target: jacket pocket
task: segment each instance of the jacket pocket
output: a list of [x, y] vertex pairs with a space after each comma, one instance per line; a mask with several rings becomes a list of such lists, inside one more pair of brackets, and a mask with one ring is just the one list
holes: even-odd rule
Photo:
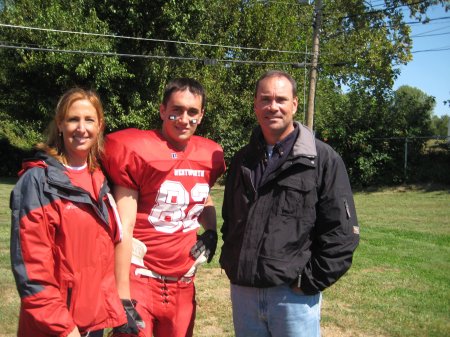
[[74, 284], [72, 280], [68, 280], [66, 279], [61, 281], [61, 285], [60, 290], [62, 300], [65, 301], [67, 309], [68, 309], [70, 313], [73, 302], [73, 290]]
[[277, 214], [282, 215], [293, 216], [303, 218], [309, 218], [314, 215], [314, 207], [317, 201], [317, 195], [315, 187], [315, 183], [313, 179], [307, 180], [295, 175], [293, 175], [279, 181], [278, 182], [278, 209]]
[[345, 215], [343, 221], [344, 229], [344, 233], [348, 235], [353, 234], [354, 230], [353, 229], [355, 221], [352, 216], [352, 209], [354, 209], [354, 205], [350, 203], [352, 197], [350, 195], [350, 199], [349, 197], [344, 197], [342, 202], [343, 202], [344, 207], [345, 211]]
[[72, 289], [73, 289], [72, 287], [68, 287], [67, 289], [66, 302], [67, 307], [70, 311], [72, 296]]

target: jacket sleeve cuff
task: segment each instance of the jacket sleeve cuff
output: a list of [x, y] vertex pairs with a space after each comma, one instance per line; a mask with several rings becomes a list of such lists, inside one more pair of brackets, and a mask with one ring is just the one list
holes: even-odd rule
[[301, 284], [300, 288], [303, 292], [304, 294], [309, 295], [314, 295], [318, 293], [322, 290], [324, 290], [318, 288], [312, 284], [311, 283], [309, 279], [305, 273], [303, 273], [301, 277]]

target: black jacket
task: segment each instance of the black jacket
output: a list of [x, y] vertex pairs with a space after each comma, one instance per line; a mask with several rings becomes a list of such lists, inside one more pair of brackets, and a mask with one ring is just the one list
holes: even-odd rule
[[345, 166], [340, 156], [327, 144], [315, 139], [310, 130], [297, 122], [300, 131], [292, 149], [284, 163], [264, 180], [256, 190], [252, 181], [252, 172], [264, 158], [265, 150], [260, 127], [256, 128], [249, 143], [234, 156], [227, 176], [222, 214], [224, 220], [222, 231], [224, 243], [219, 261], [232, 283], [244, 286], [259, 287], [269, 287], [287, 283], [299, 284], [303, 291], [308, 294], [316, 293], [328, 287], [338, 280], [351, 266], [353, 253], [359, 242], [359, 231], [352, 193]]

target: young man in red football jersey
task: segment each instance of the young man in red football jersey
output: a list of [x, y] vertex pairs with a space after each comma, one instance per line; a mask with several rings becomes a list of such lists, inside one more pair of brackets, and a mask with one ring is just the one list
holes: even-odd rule
[[[162, 130], [147, 130], [127, 129], [107, 135], [103, 165], [114, 186], [114, 193], [124, 229], [124, 236], [121, 244], [116, 247], [116, 280], [121, 298], [136, 300], [136, 308], [145, 323], [142, 331], [148, 337], [177, 337], [192, 336], [195, 316], [195, 292], [194, 283], [195, 271], [198, 264], [212, 259], [217, 245], [216, 212], [209, 191], [216, 181], [225, 171], [225, 166], [222, 147], [211, 140], [193, 135], [204, 116], [205, 92], [201, 84], [195, 80], [186, 78], [172, 80], [166, 87], [160, 109]], [[197, 231], [201, 224], [206, 231], [197, 238]]]

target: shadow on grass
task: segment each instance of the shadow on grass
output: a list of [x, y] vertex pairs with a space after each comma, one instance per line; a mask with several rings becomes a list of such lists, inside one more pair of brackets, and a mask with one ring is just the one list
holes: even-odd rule
[[400, 193], [410, 191], [418, 191], [427, 193], [430, 192], [439, 192], [450, 193], [450, 185], [446, 184], [434, 183], [424, 183], [422, 184], [406, 184], [387, 186], [377, 186], [359, 187], [353, 188], [354, 192], [367, 194], [375, 192], [384, 192], [388, 191], [393, 192], [398, 192]]
[[6, 184], [15, 185], [18, 179], [19, 178], [13, 177], [0, 177], [0, 184]]

